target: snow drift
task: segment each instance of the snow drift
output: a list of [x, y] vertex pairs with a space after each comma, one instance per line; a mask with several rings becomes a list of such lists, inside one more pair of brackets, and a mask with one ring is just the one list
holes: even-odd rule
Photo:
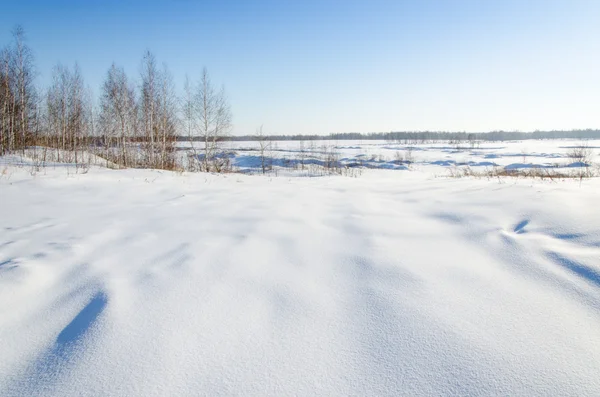
[[57, 169], [32, 177], [24, 170], [13, 169], [0, 180], [0, 395], [90, 396], [95, 395], [161, 396], [166, 395], [378, 395], [558, 395], [567, 396], [600, 395], [600, 212], [596, 210], [600, 188], [597, 180], [546, 183], [522, 181], [501, 184], [485, 180], [435, 178], [415, 173], [367, 171], [359, 178], [275, 178], [239, 175], [220, 176], [132, 170], [111, 171], [92, 168], [87, 175], [67, 175]]

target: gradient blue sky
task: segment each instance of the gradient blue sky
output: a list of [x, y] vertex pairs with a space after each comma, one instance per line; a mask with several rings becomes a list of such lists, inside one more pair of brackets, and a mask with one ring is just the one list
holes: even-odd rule
[[367, 1], [317, 0], [298, 1], [188, 0], [156, 1], [54, 1], [2, 1], [0, 44], [9, 43], [11, 26], [23, 24], [36, 57], [40, 86], [48, 85], [53, 65], [59, 62], [70, 65], [78, 61], [86, 80], [97, 96], [109, 65], [114, 61], [138, 80], [140, 59], [147, 48], [154, 52], [160, 62], [167, 63], [180, 90], [186, 73], [195, 80], [206, 65], [215, 82], [225, 84], [234, 114], [234, 134], [252, 133], [263, 123], [265, 133], [310, 133], [427, 130], [471, 131], [600, 128], [600, 0], [375, 0]]

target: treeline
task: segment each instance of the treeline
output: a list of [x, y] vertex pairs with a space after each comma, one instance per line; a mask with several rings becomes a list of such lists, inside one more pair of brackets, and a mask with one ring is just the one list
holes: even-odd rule
[[[305, 135], [301, 134], [291, 135], [272, 135], [268, 137], [269, 140], [278, 141], [332, 140], [383, 140], [393, 142], [410, 144], [415, 143], [450, 142], [451, 143], [464, 143], [476, 141], [503, 141], [537, 139], [600, 139], [600, 130], [585, 129], [587, 130], [518, 132], [510, 131], [496, 131], [475, 133], [459, 132], [432, 132], [428, 131], [416, 132], [395, 132], [361, 133], [354, 132], [350, 133], [333, 133], [326, 135]], [[249, 141], [256, 140], [256, 135], [245, 135], [243, 136], [231, 136], [224, 139], [234, 141]], [[180, 140], [187, 140], [187, 137], [179, 137]]]
[[[39, 89], [34, 83], [36, 74], [33, 53], [26, 43], [23, 28], [17, 27], [13, 32], [13, 42], [0, 50], [0, 154], [17, 153], [24, 155], [37, 155], [43, 151], [45, 160], [49, 149], [53, 149], [53, 160], [79, 163], [92, 154], [117, 166], [171, 169], [184, 166], [188, 169], [200, 169], [206, 171], [223, 171], [227, 166], [227, 157], [222, 155], [219, 144], [229, 133], [231, 125], [231, 113], [224, 91], [214, 86], [205, 68], [196, 83], [186, 79], [183, 98], [177, 96], [172, 77], [166, 65], [159, 66], [152, 52], [146, 51], [141, 61], [139, 76], [128, 76], [123, 68], [113, 63], [106, 73], [97, 106], [90, 89], [86, 87], [82, 74], [77, 64], [71, 67], [60, 64], [53, 67], [51, 85], [46, 89]], [[198, 148], [192, 145], [193, 156], [183, 165], [178, 163], [175, 144], [182, 134], [203, 138]]]

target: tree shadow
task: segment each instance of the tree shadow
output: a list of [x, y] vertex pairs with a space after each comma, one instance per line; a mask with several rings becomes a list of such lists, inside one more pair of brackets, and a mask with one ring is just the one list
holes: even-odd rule
[[577, 275], [594, 284], [600, 288], [600, 273], [594, 269], [589, 267], [567, 258], [559, 254], [554, 252], [549, 252], [548, 257], [554, 262], [559, 265], [569, 270]]
[[107, 302], [107, 298], [104, 292], [98, 292], [91, 300], [77, 315], [60, 333], [57, 338], [53, 351], [57, 353], [61, 353], [70, 346], [82, 340], [85, 335], [96, 321], [98, 317], [102, 312], [106, 306]]

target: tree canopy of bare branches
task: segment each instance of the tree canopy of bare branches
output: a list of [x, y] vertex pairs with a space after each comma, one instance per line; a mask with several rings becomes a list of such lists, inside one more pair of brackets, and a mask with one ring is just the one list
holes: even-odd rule
[[18, 25], [13, 31], [13, 43], [0, 51], [0, 153], [16, 150], [23, 150], [31, 142], [34, 128], [33, 127], [36, 109], [36, 92], [34, 84], [35, 73], [33, 52], [26, 43], [24, 29]]
[[201, 139], [203, 143], [202, 155], [193, 148], [192, 169], [220, 173], [228, 168], [229, 160], [221, 145], [222, 138], [229, 133], [231, 126], [231, 112], [223, 89], [217, 89], [204, 68], [196, 84], [186, 79], [184, 98], [177, 97], [173, 78], [165, 63], [160, 66], [152, 52], [145, 51], [141, 60], [138, 78], [129, 78], [123, 68], [113, 63], [109, 68], [100, 90], [99, 108], [96, 110], [90, 89], [86, 88], [82, 74], [77, 64], [73, 68], [58, 63], [52, 71], [50, 84], [41, 96], [37, 96], [33, 53], [26, 43], [24, 30], [18, 26], [13, 32], [13, 42], [0, 50], [0, 155], [11, 152], [31, 150], [35, 151], [39, 148], [55, 150], [53, 160], [79, 162], [86, 152], [117, 166], [175, 169], [186, 165], [178, 163], [176, 147], [178, 135], [186, 134], [191, 141]]

